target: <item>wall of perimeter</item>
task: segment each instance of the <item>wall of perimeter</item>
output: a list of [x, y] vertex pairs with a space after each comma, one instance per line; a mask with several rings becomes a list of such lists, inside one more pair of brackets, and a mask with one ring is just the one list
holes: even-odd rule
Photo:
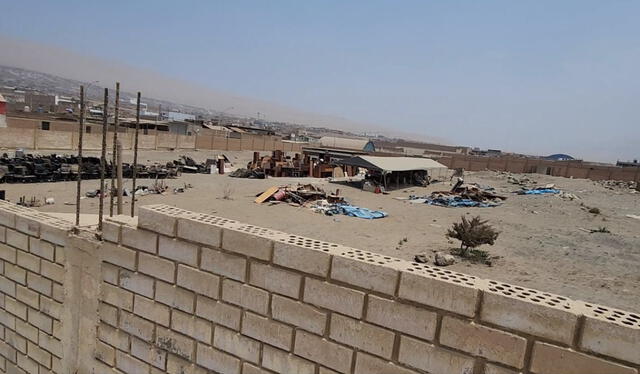
[[[558, 374], [618, 373], [639, 374], [640, 316], [602, 306], [389, 257], [313, 239], [283, 233], [204, 214], [195, 213], [163, 205], [142, 206], [137, 221], [118, 217], [106, 223], [99, 242], [93, 232], [68, 235], [62, 265], [65, 271], [59, 339], [65, 348], [59, 358], [71, 373], [197, 373], [253, 374], [272, 373], [414, 374], [418, 373], [493, 374], [521, 373]], [[40, 340], [30, 342], [20, 328], [9, 329], [3, 320], [3, 345], [15, 351], [2, 349], [3, 372], [12, 372], [20, 363], [11, 331], [27, 339], [26, 353], [45, 351], [53, 355]], [[24, 224], [3, 220], [6, 246], [18, 250], [14, 232], [35, 237], [35, 232], [25, 233]], [[3, 309], [13, 317], [29, 324], [29, 316], [16, 315], [6, 301], [16, 299], [3, 291]], [[18, 216], [26, 213], [6, 213], [6, 205], [0, 205], [4, 216]], [[7, 265], [13, 263], [3, 259], [5, 278]], [[70, 327], [80, 326], [74, 336]], [[27, 310], [37, 310], [25, 303]]]

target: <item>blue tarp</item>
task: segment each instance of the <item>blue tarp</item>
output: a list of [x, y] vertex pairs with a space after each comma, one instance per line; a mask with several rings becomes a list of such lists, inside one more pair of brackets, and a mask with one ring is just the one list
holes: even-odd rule
[[520, 193], [526, 195], [531, 195], [552, 194], [556, 194], [561, 192], [560, 190], [551, 188], [545, 188], [541, 189], [537, 189], [525, 190], [518, 193]]
[[489, 202], [479, 202], [474, 200], [457, 197], [440, 197], [434, 198], [428, 197], [430, 198], [426, 198], [426, 204], [431, 205], [447, 207], [495, 207], [500, 204]]
[[338, 209], [342, 214], [353, 217], [368, 219], [374, 219], [383, 218], [389, 215], [385, 211], [374, 211], [366, 208], [362, 208], [354, 206], [348, 205], [339, 205]]

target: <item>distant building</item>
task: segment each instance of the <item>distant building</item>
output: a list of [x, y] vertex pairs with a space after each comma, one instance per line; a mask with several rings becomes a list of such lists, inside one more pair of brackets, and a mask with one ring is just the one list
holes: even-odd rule
[[32, 112], [55, 112], [56, 102], [56, 97], [53, 95], [47, 95], [28, 92], [25, 95], [25, 105], [29, 107]]
[[367, 139], [362, 139], [334, 137], [325, 136], [320, 138], [319, 143], [324, 147], [329, 147], [334, 148], [355, 150], [367, 152], [375, 152], [376, 148], [373, 142]]
[[166, 113], [166, 118], [170, 121], [192, 121], [192, 122], [196, 120], [196, 116], [195, 115], [177, 112], [170, 111]]
[[376, 140], [375, 143], [377, 151], [404, 154], [410, 156], [440, 156], [462, 154], [469, 154], [469, 147], [461, 146], [454, 146], [430, 143], [401, 140]]
[[632, 161], [617, 161], [616, 166], [623, 167], [640, 167], [640, 163], [637, 158]]
[[575, 160], [575, 158], [569, 155], [565, 154], [553, 154], [546, 157], [545, 158], [546, 160], [557, 161], [568, 161]]

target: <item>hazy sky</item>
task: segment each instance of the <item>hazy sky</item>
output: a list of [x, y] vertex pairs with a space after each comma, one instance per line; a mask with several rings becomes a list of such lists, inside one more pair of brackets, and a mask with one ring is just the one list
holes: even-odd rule
[[608, 161], [640, 157], [640, 1], [330, 1], [81, 1], [2, 1], [0, 35], [34, 41], [101, 58], [106, 58], [225, 92], [269, 101], [310, 112], [339, 116], [358, 121], [449, 140], [453, 143], [541, 154], [562, 152], [589, 159]]

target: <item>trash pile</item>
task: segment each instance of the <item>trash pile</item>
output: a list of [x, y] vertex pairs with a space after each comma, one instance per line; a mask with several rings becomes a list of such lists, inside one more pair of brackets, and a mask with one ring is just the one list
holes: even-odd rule
[[521, 195], [534, 195], [555, 194], [559, 194], [563, 192], [555, 187], [555, 184], [546, 184], [548, 185], [529, 188], [524, 187], [520, 190], [514, 191], [514, 193]]
[[[175, 194], [184, 192], [188, 189], [192, 188], [192, 185], [185, 183], [183, 186], [175, 187], [172, 189], [166, 184], [164, 180], [156, 180], [154, 184], [150, 186], [141, 185], [136, 187], [135, 196], [144, 196], [148, 195], [157, 194], [166, 195], [167, 191], [171, 190]], [[93, 198], [100, 197], [100, 189], [96, 189], [85, 192], [85, 197], [89, 198]], [[123, 190], [123, 196], [127, 197], [132, 195], [131, 190], [125, 187]], [[104, 196], [107, 197], [113, 193], [115, 195], [117, 191], [112, 191], [106, 190]]]
[[[57, 154], [43, 155], [26, 154], [18, 149], [12, 158], [6, 152], [0, 156], [0, 183], [23, 183], [69, 181], [76, 180], [79, 172], [78, 157], [74, 155], [61, 155]], [[140, 179], [157, 179], [174, 178], [183, 173], [209, 173], [211, 168], [207, 163], [197, 163], [192, 158], [183, 155], [178, 159], [165, 164], [155, 163], [148, 165], [137, 164], [136, 176]], [[99, 179], [101, 174], [101, 165], [99, 157], [82, 157], [82, 180]], [[132, 178], [134, 169], [133, 164], [123, 163], [123, 178]], [[109, 159], [105, 169], [105, 177], [110, 178], [115, 175], [115, 168]]]
[[594, 182], [610, 190], [617, 191], [623, 191], [621, 192], [627, 191], [631, 193], [637, 193], [640, 189], [640, 185], [634, 181], [627, 181], [605, 180], [602, 180]]
[[450, 191], [437, 191], [433, 192], [428, 196], [421, 197], [412, 195], [408, 197], [411, 203], [424, 203], [430, 205], [449, 207], [495, 207], [502, 204], [506, 197], [494, 193], [494, 188], [487, 186], [480, 186], [476, 184], [465, 185], [461, 183], [457, 183]]
[[272, 204], [287, 203], [290, 205], [300, 207], [306, 207], [315, 212], [330, 216], [335, 215], [345, 215], [358, 218], [371, 219], [383, 218], [389, 216], [386, 212], [353, 206], [349, 203], [341, 196], [339, 196], [339, 189], [334, 193], [328, 194], [320, 187], [309, 184], [299, 184], [295, 186], [275, 186], [271, 187], [257, 196], [255, 202], [259, 204], [269, 202]]
[[266, 175], [264, 171], [260, 168], [250, 169], [243, 168], [239, 168], [228, 175], [231, 177], [243, 178], [256, 179], [265, 179]]
[[261, 157], [259, 152], [254, 152], [252, 161], [247, 164], [246, 171], [240, 172], [230, 176], [245, 178], [257, 178], [264, 179], [265, 176], [280, 177], [300, 177], [307, 176], [309, 171], [309, 162], [307, 159], [303, 160], [300, 154], [296, 153], [293, 158], [287, 155], [282, 151], [276, 150], [270, 155]]

